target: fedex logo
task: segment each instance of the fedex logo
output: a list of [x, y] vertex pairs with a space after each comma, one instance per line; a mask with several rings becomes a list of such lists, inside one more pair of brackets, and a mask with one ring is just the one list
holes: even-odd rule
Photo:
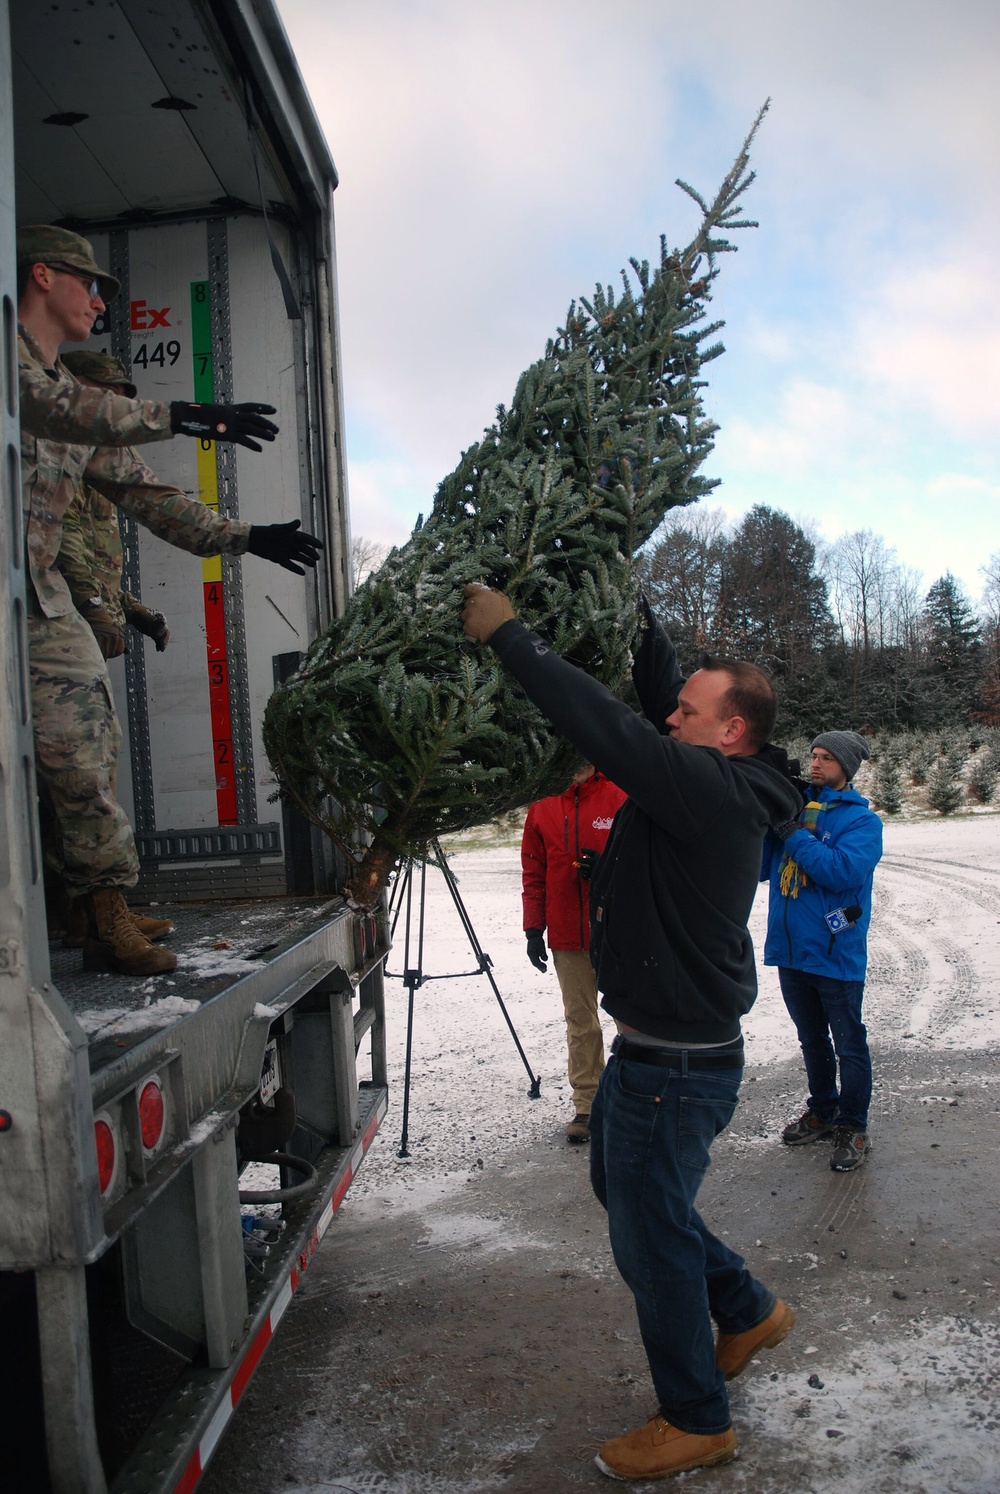
[[167, 327], [171, 325], [167, 317], [170, 307], [158, 309], [147, 306], [147, 302], [143, 299], [130, 301], [130, 327], [132, 331], [150, 330], [159, 327]]

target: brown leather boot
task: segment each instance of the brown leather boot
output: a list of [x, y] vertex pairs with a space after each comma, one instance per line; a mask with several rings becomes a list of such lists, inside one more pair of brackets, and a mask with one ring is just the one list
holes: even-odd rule
[[[62, 942], [64, 948], [83, 948], [89, 932], [87, 899], [82, 898], [72, 901], [64, 921], [65, 927]], [[136, 930], [149, 942], [161, 940], [174, 931], [173, 921], [144, 916], [129, 907], [128, 916]]]
[[83, 968], [92, 971], [111, 971], [128, 975], [150, 975], [174, 971], [177, 962], [175, 955], [150, 943], [135, 927], [120, 887], [94, 890], [87, 898], [88, 933], [83, 946]]
[[174, 931], [174, 923], [168, 919], [160, 919], [147, 915], [143, 915], [129, 907], [129, 917], [135, 927], [144, 938], [151, 942], [156, 942], [166, 937]]

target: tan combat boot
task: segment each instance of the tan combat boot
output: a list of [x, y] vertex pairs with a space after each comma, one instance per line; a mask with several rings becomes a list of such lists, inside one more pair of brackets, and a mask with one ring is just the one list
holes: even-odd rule
[[[87, 898], [79, 898], [71, 902], [65, 920], [65, 930], [62, 940], [63, 948], [83, 948], [89, 932], [89, 919]], [[142, 915], [128, 907], [128, 916], [133, 925], [145, 940], [153, 942], [163, 939], [175, 930], [172, 921]]]
[[135, 909], [129, 908], [129, 918], [140, 934], [150, 942], [157, 942], [174, 932], [174, 923], [168, 919], [159, 919], [152, 916], [139, 914]]
[[174, 971], [177, 962], [175, 955], [150, 943], [136, 928], [120, 888], [106, 888], [93, 891], [86, 899], [88, 915], [88, 933], [83, 946], [83, 966], [86, 971], [111, 971], [128, 975], [150, 975]]

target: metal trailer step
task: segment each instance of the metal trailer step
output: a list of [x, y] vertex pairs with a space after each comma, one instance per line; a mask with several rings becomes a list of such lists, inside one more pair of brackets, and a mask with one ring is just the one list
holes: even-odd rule
[[188, 1494], [195, 1489], [226, 1427], [362, 1161], [387, 1111], [387, 1089], [362, 1084], [358, 1093], [362, 1133], [351, 1148], [329, 1147], [315, 1160], [321, 1187], [308, 1200], [283, 1208], [286, 1229], [248, 1288], [250, 1296], [250, 1324], [237, 1359], [224, 1370], [190, 1369], [182, 1374], [160, 1409], [149, 1432], [140, 1440], [110, 1486], [109, 1494]]

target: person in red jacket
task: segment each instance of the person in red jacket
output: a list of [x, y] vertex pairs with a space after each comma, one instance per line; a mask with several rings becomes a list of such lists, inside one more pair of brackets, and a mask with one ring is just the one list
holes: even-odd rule
[[582, 765], [564, 792], [533, 803], [528, 810], [521, 843], [523, 920], [529, 961], [542, 973], [547, 972], [546, 931], [563, 1000], [567, 1028], [568, 1070], [575, 1114], [566, 1127], [567, 1140], [578, 1144], [589, 1141], [589, 1112], [604, 1066], [603, 1036], [598, 1013], [596, 979], [589, 955], [589, 901], [587, 881], [608, 837], [614, 817], [627, 796], [591, 764]]

